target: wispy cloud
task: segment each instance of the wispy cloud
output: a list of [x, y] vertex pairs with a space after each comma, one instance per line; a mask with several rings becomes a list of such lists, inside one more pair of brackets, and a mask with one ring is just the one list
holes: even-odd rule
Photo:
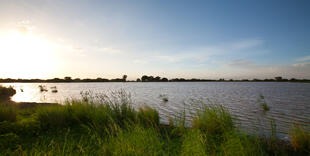
[[[154, 58], [159, 59], [163, 61], [174, 63], [185, 61], [191, 61], [199, 63], [202, 63], [210, 60], [211, 57], [216, 56], [226, 56], [231, 54], [235, 54], [242, 51], [262, 45], [264, 42], [263, 40], [249, 39], [245, 40], [244, 40], [222, 44], [214, 45], [208, 45], [201, 47], [194, 48], [187, 50], [185, 50], [178, 52], [167, 54], [159, 54], [155, 56], [154, 57]], [[241, 63], [241, 60], [239, 60], [239, 63]]]
[[306, 56], [296, 59], [296, 60], [301, 62], [304, 61], [310, 61], [310, 55], [307, 56]]
[[113, 54], [117, 54], [121, 53], [121, 50], [117, 48], [107, 47], [103, 47], [105, 48], [101, 48], [102, 51], [106, 53]]
[[138, 64], [144, 64], [142, 65], [149, 63], [149, 61], [147, 60], [135, 59], [137, 60], [133, 60], [133, 63]]
[[245, 49], [259, 46], [263, 44], [264, 42], [263, 40], [251, 39], [247, 39], [249, 40], [244, 40], [237, 42], [236, 42], [232, 44], [232, 48], [237, 49]]
[[302, 63], [297, 63], [292, 65], [292, 66], [297, 67], [302, 67], [309, 66], [310, 68], [310, 62], [304, 62]]
[[226, 65], [230, 67], [243, 68], [255, 68], [259, 67], [259, 65], [249, 60], [241, 59], [237, 59], [233, 60]]

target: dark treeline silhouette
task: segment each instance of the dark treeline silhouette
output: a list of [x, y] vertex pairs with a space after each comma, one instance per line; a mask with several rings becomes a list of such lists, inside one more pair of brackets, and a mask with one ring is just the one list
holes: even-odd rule
[[259, 79], [255, 78], [250, 80], [248, 79], [235, 80], [231, 79], [226, 79], [222, 78], [217, 80], [207, 79], [203, 79], [191, 78], [193, 79], [177, 78], [169, 79], [164, 77], [162, 78], [158, 76], [154, 77], [155, 76], [150, 76], [144, 75], [140, 78], [139, 78], [135, 81], [127, 81], [127, 75], [123, 75], [123, 77], [121, 78], [110, 79], [102, 78], [91, 79], [89, 78], [83, 79], [77, 78], [73, 79], [70, 77], [65, 77], [62, 79], [58, 78], [48, 79], [13, 79], [9, 78], [3, 79], [0, 78], [0, 83], [15, 82], [21, 82], [25, 83], [30, 82], [28, 83], [41, 82], [61, 83], [72, 82], [209, 82], [213, 81], [220, 82], [308, 82], [309, 84], [310, 80], [308, 79], [299, 79], [293, 78], [289, 79], [283, 78], [279, 76], [274, 78], [275, 79]]
[[143, 75], [141, 78], [141, 80], [139, 79], [137, 79], [137, 82], [142, 81], [143, 82], [167, 82], [170, 81], [166, 78], [162, 78], [158, 76], [154, 77], [155, 76], [151, 76]]

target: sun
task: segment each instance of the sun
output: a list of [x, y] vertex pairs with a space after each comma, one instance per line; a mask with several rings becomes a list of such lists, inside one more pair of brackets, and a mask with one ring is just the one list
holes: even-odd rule
[[0, 58], [1, 73], [7, 77], [16, 78], [32, 78], [45, 76], [44, 72], [45, 73], [49, 73], [47, 72], [53, 67], [51, 46], [50, 46], [49, 42], [41, 37], [35, 35], [30, 32], [26, 32], [19, 30], [11, 30], [0, 36]]

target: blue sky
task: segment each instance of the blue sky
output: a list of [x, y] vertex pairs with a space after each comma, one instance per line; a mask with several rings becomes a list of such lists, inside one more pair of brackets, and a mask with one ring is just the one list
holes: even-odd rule
[[[276, 76], [281, 76], [289, 78], [310, 78], [310, 1], [287, 1], [283, 0], [249, 1], [186, 1], [176, 0], [166, 1], [162, 0], [120, 1], [90, 1], [68, 0], [64, 1], [40, 0], [16, 1], [0, 0], [0, 44], [13, 46], [0, 47], [0, 54], [10, 60], [16, 60], [13, 65], [0, 70], [0, 77], [27, 78], [48, 78], [68, 76], [86, 78], [94, 78], [98, 77], [113, 78], [127, 74], [130, 80], [146, 74], [164, 76], [170, 78], [178, 77], [193, 78], [232, 78], [236, 79], [249, 78], [272, 78]], [[5, 66], [9, 61], [2, 62], [1, 66]]]

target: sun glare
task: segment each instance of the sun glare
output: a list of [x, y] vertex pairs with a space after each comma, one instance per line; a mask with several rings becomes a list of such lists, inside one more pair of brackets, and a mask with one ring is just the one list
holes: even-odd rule
[[12, 30], [0, 36], [0, 45], [1, 61], [0, 59], [1, 70], [5, 72], [7, 77], [17, 77], [21, 78], [40, 77], [44, 76], [51, 67], [53, 62], [51, 60], [52, 54], [50, 45], [48, 41], [43, 39], [38, 36], [33, 35], [32, 33], [28, 33], [16, 30]]

